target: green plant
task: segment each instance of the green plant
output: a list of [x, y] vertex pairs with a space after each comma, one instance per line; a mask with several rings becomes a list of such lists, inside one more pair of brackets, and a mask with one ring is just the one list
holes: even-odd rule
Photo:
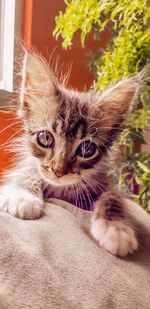
[[[84, 46], [87, 35], [92, 31], [95, 39], [99, 39], [101, 32], [105, 30], [111, 32], [111, 39], [105, 51], [99, 49], [96, 55], [92, 56], [91, 64], [96, 73], [96, 79], [93, 83], [93, 87], [98, 91], [104, 91], [110, 85], [125, 77], [128, 77], [138, 72], [145, 64], [150, 57], [150, 29], [148, 25], [150, 17], [150, 8], [145, 0], [136, 0], [132, 1], [128, 0], [69, 0], [64, 2], [66, 3], [66, 8], [64, 13], [60, 12], [56, 19], [56, 26], [54, 32], [56, 39], [60, 36], [63, 38], [62, 48], [67, 48], [71, 47], [74, 33], [79, 30], [81, 31], [81, 45]], [[123, 146], [123, 156], [122, 165], [119, 174], [119, 181], [120, 185], [126, 187], [132, 194], [135, 200], [143, 206], [148, 211], [150, 211], [150, 170], [148, 166], [150, 163], [150, 154], [138, 153], [137, 148], [137, 144], [141, 144], [145, 143], [143, 135], [144, 130], [149, 127], [150, 119], [150, 83], [149, 79], [150, 73], [150, 64], [143, 75], [143, 83], [137, 109], [130, 115], [125, 129], [120, 138], [119, 144]], [[139, 185], [138, 192], [135, 192], [135, 182]]]

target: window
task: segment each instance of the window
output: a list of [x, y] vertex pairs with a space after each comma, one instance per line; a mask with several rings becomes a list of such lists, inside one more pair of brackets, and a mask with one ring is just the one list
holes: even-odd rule
[[13, 90], [13, 80], [14, 54], [14, 47], [15, 25], [15, 0], [0, 0], [0, 89], [12, 92]]

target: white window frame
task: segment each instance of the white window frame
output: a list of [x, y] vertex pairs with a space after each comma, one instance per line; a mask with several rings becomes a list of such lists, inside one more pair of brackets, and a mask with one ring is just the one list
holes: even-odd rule
[[5, 90], [11, 92], [13, 91], [13, 83], [14, 61], [14, 49], [15, 27], [15, 8], [16, 0], [0, 0], [1, 17], [0, 24], [1, 22], [0, 35], [1, 45], [0, 56], [0, 89]]

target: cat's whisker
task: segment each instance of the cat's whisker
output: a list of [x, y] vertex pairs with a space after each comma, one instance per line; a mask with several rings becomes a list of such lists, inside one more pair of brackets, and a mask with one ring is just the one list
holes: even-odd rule
[[[89, 201], [89, 204], [92, 205], [93, 203], [92, 195], [90, 193], [88, 189], [85, 184], [85, 182], [84, 184], [82, 180], [81, 182], [81, 186], [83, 186], [83, 188]], [[87, 209], [88, 211], [88, 206]]]
[[65, 122], [65, 118], [64, 120], [58, 112], [58, 117], [64, 122]]
[[74, 184], [73, 186], [75, 194], [76, 205], [78, 205], [78, 201], [77, 203], [78, 200], [78, 197], [77, 184]]
[[[107, 144], [108, 143], [111, 147], [112, 145], [109, 140], [101, 136], [99, 138], [104, 140], [104, 142], [105, 140]], [[105, 145], [105, 144], [104, 143], [104, 145]]]
[[[105, 188], [106, 189], [104, 185], [101, 183], [97, 182], [97, 181], [92, 179], [92, 180], [95, 184], [96, 187], [101, 188], [99, 189], [103, 192], [105, 192]], [[103, 188], [103, 189], [102, 190], [102, 188]]]
[[71, 186], [74, 194], [75, 204], [77, 207], [77, 203], [76, 194], [75, 185], [73, 183]]
[[[112, 127], [104, 126], [106, 127], [103, 126], [99, 128], [102, 129], [110, 129], [111, 131]], [[113, 130], [117, 130], [122, 131], [122, 129], [120, 128], [115, 127], [117, 128], [115, 128], [114, 126]]]
[[[129, 132], [129, 133], [137, 137], [141, 138], [141, 136], [137, 133], [130, 131]], [[148, 144], [149, 144], [149, 143], [148, 142]]]
[[78, 195], [80, 199], [80, 208], [83, 209], [84, 207], [83, 203], [84, 199], [83, 188], [81, 184], [82, 183], [78, 184], [77, 185], [78, 191]]
[[[81, 199], [81, 204], [80, 202], [81, 207], [79, 207], [83, 209], [84, 208], [88, 209], [87, 208], [87, 203], [84, 192], [84, 189], [80, 181], [79, 196], [81, 193], [80, 201]], [[83, 201], [85, 201], [85, 205], [84, 206]]]
[[[77, 206], [78, 208], [78, 203], [76, 191], [76, 185], [74, 184], [72, 185], [74, 196], [75, 202], [75, 206]], [[79, 213], [80, 215], [79, 219], [81, 220], [82, 214], [82, 212]], [[75, 211], [75, 208], [72, 209]], [[80, 208], [81, 207], [79, 207], [79, 208]]]
[[[109, 150], [108, 146], [103, 143], [103, 142], [98, 140], [94, 140], [95, 143], [97, 147], [103, 156], [104, 153], [103, 153], [101, 148], [99, 144], [100, 141], [102, 145], [103, 146], [108, 150]], [[112, 145], [111, 144], [111, 146], [112, 146]]]
[[104, 188], [106, 187], [94, 179], [92, 177], [92, 185], [91, 183], [91, 179], [84, 177], [84, 181], [88, 184], [90, 188], [95, 189], [96, 189], [95, 192], [96, 194], [97, 192], [97, 188], [98, 188], [103, 192], [104, 192], [106, 188]]
[[16, 132], [12, 135], [11, 136], [5, 143], [1, 144], [0, 145], [0, 149], [8, 145], [8, 142], [13, 139], [13, 137], [20, 133], [22, 130], [23, 132], [23, 128], [20, 129], [20, 130]]
[[84, 209], [86, 208], [88, 210], [87, 202], [86, 195], [87, 195], [84, 186], [83, 188], [83, 184], [80, 182], [79, 192], [81, 195], [81, 208]]
[[17, 125], [17, 124], [21, 125], [20, 121], [19, 121], [12, 123], [0, 131], [0, 135], [2, 133], [11, 127]]
[[93, 118], [89, 119], [91, 118], [87, 118], [93, 122], [87, 127], [87, 129], [93, 126], [94, 124], [99, 123], [100, 123], [109, 119], [114, 119], [114, 118], [113, 114], [112, 116], [105, 117], [100, 119], [94, 118], [96, 119]]
[[77, 189], [76, 184], [75, 186], [74, 184], [75, 195], [76, 203], [76, 207], [78, 204], [77, 191]]
[[[126, 133], [129, 133], [137, 137], [141, 137], [142, 136], [137, 133], [133, 132], [132, 131], [127, 129], [129, 131]], [[118, 131], [119, 131], [120, 134], [122, 131], [122, 129], [120, 128], [114, 128], [112, 129]], [[102, 130], [104, 128], [111, 129], [113, 128], [110, 127], [102, 127]]]
[[95, 189], [95, 184], [93, 187], [93, 178], [92, 181], [92, 185], [91, 182], [91, 178], [89, 178], [82, 176], [82, 181], [87, 184], [89, 188], [94, 189], [95, 193], [97, 192]]
[[[120, 133], [124, 130], [121, 128], [111, 128], [113, 127], [107, 126], [102, 126], [101, 129], [103, 130], [104, 129], [108, 129], [112, 130], [113, 129], [113, 131], [118, 131], [118, 133]], [[137, 137], [141, 137], [139, 134], [127, 129], [130, 134]], [[96, 127], [92, 127], [93, 124], [91, 124], [91, 130], [94, 129], [96, 129]], [[87, 128], [86, 133], [90, 133], [90, 129], [89, 132]], [[100, 137], [103, 139], [104, 139], [101, 135]], [[93, 137], [95, 134], [94, 132]], [[109, 142], [108, 139], [107, 142]]]
[[79, 205], [79, 208], [82, 208], [82, 203], [80, 195], [80, 191], [78, 186], [78, 182], [75, 187], [76, 188], [77, 198], [77, 202], [80, 202], [76, 205]]
[[[0, 109], [3, 109], [4, 114], [6, 112], [7, 113], [12, 112], [16, 113], [14, 112], [16, 111], [10, 109], [12, 108], [17, 108], [17, 106], [15, 105], [2, 105], [1, 104]], [[8, 111], [7, 109], [5, 112], [5, 108], [9, 108], [10, 110]]]
[[[80, 198], [80, 208], [83, 209], [84, 209], [84, 206], [83, 201], [85, 200], [86, 202], [85, 195], [85, 194], [82, 186], [80, 182], [80, 186], [78, 183], [78, 190]], [[86, 204], [86, 209], [87, 207], [87, 202]]]
[[[85, 180], [87, 179], [82, 177], [82, 184], [84, 184], [84, 185], [87, 189], [90, 195], [92, 203], [93, 201], [93, 200], [92, 196], [90, 192], [90, 189], [92, 189], [93, 191], [93, 187], [89, 185], [88, 181]], [[94, 190], [95, 191], [95, 188]]]

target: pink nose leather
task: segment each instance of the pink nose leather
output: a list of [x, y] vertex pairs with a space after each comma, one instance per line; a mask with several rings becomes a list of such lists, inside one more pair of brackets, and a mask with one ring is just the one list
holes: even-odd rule
[[53, 171], [57, 177], [61, 177], [67, 174], [68, 172], [67, 168], [58, 168], [60, 169], [56, 168], [52, 168]]

